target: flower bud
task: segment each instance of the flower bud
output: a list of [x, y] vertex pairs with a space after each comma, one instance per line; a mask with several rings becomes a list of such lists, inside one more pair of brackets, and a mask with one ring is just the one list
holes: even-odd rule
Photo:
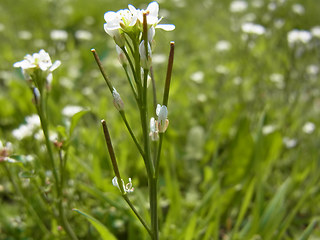
[[151, 65], [152, 61], [152, 58], [151, 47], [148, 41], [147, 47], [148, 49], [148, 53], [146, 53], [146, 47], [145, 49], [144, 39], [140, 44], [139, 49], [140, 57], [140, 61], [142, 68], [147, 69], [149, 69]]
[[112, 93], [114, 100], [113, 102], [115, 107], [116, 107], [117, 110], [122, 111], [123, 111], [124, 107], [124, 104], [121, 98], [119, 93], [117, 92], [115, 88], [113, 88], [113, 92]]

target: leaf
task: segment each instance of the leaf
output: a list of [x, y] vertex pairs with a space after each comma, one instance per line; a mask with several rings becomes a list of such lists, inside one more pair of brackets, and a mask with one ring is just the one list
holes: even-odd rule
[[73, 211], [75, 211], [82, 215], [86, 217], [88, 221], [92, 224], [99, 233], [102, 239], [105, 240], [117, 240], [117, 238], [110, 232], [106, 226], [105, 226], [99, 221], [93, 217], [77, 209], [73, 209]]
[[69, 137], [71, 137], [74, 130], [74, 129], [78, 123], [78, 122], [83, 115], [89, 112], [89, 110], [83, 110], [81, 111], [80, 111], [72, 116], [71, 121], [71, 123], [69, 133]]
[[299, 240], [308, 240], [314, 229], [316, 225], [319, 220], [319, 218], [315, 218], [317, 219], [313, 219], [306, 229], [304, 231], [299, 238]]

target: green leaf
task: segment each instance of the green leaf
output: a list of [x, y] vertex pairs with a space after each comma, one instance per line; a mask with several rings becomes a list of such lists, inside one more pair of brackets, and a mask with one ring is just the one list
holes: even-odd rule
[[71, 123], [69, 133], [69, 137], [71, 137], [74, 130], [74, 129], [78, 123], [78, 122], [83, 115], [89, 112], [89, 110], [83, 110], [79, 112], [72, 116], [71, 121]]
[[304, 231], [299, 238], [299, 240], [308, 240], [314, 229], [316, 225], [319, 220], [319, 218], [315, 218], [317, 219], [313, 219], [306, 229]]
[[75, 211], [82, 215], [86, 217], [88, 221], [92, 224], [99, 233], [102, 239], [105, 240], [117, 240], [117, 238], [110, 232], [106, 226], [105, 226], [99, 221], [93, 217], [77, 209], [73, 209], [73, 211]]

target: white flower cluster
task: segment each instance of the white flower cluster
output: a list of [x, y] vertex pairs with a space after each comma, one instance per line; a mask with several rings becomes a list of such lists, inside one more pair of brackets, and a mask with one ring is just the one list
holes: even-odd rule
[[159, 7], [158, 3], [154, 1], [149, 4], [146, 10], [137, 9], [132, 5], [128, 5], [128, 9], [122, 9], [116, 12], [109, 11], [104, 14], [104, 18], [106, 22], [104, 25], [105, 32], [110, 35], [115, 40], [116, 44], [122, 47], [125, 45], [125, 38], [123, 34], [126, 33], [128, 34], [136, 32], [142, 32], [143, 26], [143, 13], [147, 13], [148, 35], [148, 41], [152, 41], [152, 39], [155, 33], [155, 28], [159, 28], [168, 31], [174, 30], [175, 26], [171, 24], [158, 24], [163, 19], [158, 17]]
[[166, 106], [158, 104], [156, 110], [156, 115], [158, 116], [158, 120], [154, 120], [156, 119], [152, 117], [150, 120], [150, 131], [149, 136], [150, 136], [152, 141], [157, 141], [159, 138], [159, 133], [164, 133], [166, 130], [169, 124], [169, 120], [167, 119], [168, 111]]
[[0, 162], [5, 161], [10, 161], [9, 155], [11, 154], [12, 150], [12, 144], [9, 142], [8, 142], [4, 145], [0, 139]]
[[249, 22], [242, 24], [241, 28], [243, 32], [250, 34], [257, 35], [261, 35], [265, 34], [266, 30], [264, 26], [257, 24]]
[[51, 85], [50, 84], [52, 80], [52, 72], [60, 66], [61, 62], [58, 60], [53, 63], [52, 63], [51, 59], [49, 55], [45, 50], [41, 49], [39, 53], [35, 53], [31, 55], [29, 54], [24, 57], [24, 60], [17, 62], [13, 65], [16, 68], [21, 68], [26, 79], [29, 80], [36, 70], [40, 69], [44, 74], [44, 75], [47, 80], [47, 84]]
[[292, 47], [297, 44], [306, 44], [310, 42], [312, 38], [312, 34], [308, 31], [304, 30], [297, 30], [295, 29], [289, 32], [288, 31], [287, 38], [288, 42], [290, 47]]
[[24, 119], [26, 123], [19, 126], [20, 127], [12, 131], [12, 135], [18, 140], [21, 140], [27, 137], [32, 136], [36, 129], [37, 130], [39, 128], [40, 124], [40, 120], [39, 116], [34, 114], [35, 115], [28, 116]]
[[[133, 189], [131, 178], [129, 178], [129, 181], [126, 185], [122, 179], [121, 179], [123, 186], [123, 188], [126, 193], [130, 193], [134, 191], [134, 187]], [[121, 191], [121, 190], [118, 183], [117, 177], [115, 176], [112, 180], [112, 182], [113, 186], [117, 187], [120, 191]]]

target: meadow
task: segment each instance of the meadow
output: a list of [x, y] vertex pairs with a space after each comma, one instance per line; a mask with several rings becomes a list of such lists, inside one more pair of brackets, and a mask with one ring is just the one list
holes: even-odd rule
[[[159, 171], [158, 199], [160, 240], [260, 240], [320, 239], [320, 149], [319, 127], [320, 105], [320, 5], [319, 0], [198, 0], [161, 0], [159, 16], [164, 16], [161, 23], [175, 24], [175, 31], [157, 30], [154, 40], [152, 63], [158, 98], [163, 95], [171, 40], [176, 42], [168, 111], [169, 125], [164, 136]], [[126, 111], [126, 116], [139, 142], [143, 139], [136, 103], [118, 58], [114, 41], [104, 30], [104, 12], [127, 8], [131, 4], [144, 10], [149, 3], [144, 1], [84, 0], [0, 0], [0, 240], [71, 239], [59, 224], [59, 212], [55, 207], [56, 201], [60, 202], [66, 218], [78, 239], [126, 239], [131, 240], [150, 239], [149, 235], [123, 199], [118, 189], [111, 184], [114, 174], [100, 121], [106, 119], [120, 171], [125, 181], [131, 177], [134, 191], [127, 194], [139, 213], [150, 223], [147, 174], [144, 163], [121, 118], [114, 106], [112, 97], [90, 50], [96, 49], [107, 75], [121, 95]], [[61, 199], [55, 199], [54, 173], [50, 169], [50, 159], [37, 114], [35, 98], [20, 69], [12, 66], [26, 55], [38, 52], [43, 48], [50, 54], [52, 61], [61, 60], [61, 66], [54, 71], [47, 104], [49, 132], [56, 144], [51, 143], [55, 163], [65, 161], [64, 175], [65, 182]], [[89, 214], [100, 223], [89, 220], [82, 214]], [[152, 112], [152, 100], [149, 96], [148, 110]], [[151, 97], [152, 89], [149, 85], [148, 91]]]

